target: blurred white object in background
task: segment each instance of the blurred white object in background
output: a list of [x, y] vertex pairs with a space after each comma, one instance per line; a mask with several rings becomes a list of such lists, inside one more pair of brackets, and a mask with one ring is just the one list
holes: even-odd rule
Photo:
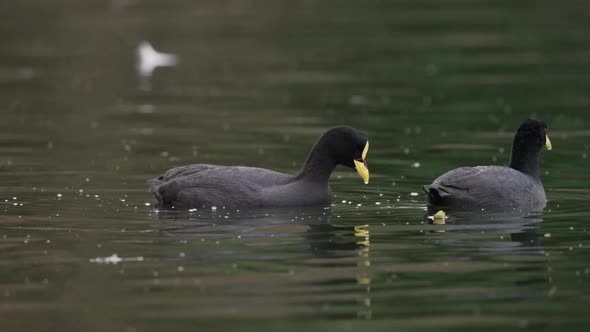
[[153, 72], [157, 67], [170, 66], [174, 66], [178, 63], [178, 59], [175, 54], [167, 53], [163, 53], [156, 51], [148, 41], [142, 41], [137, 48], [137, 70], [139, 75], [143, 77], [147, 77], [151, 76]]

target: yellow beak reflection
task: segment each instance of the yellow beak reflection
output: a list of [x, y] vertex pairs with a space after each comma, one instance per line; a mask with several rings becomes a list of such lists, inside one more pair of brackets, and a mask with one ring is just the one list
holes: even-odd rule
[[370, 175], [369, 174], [369, 170], [366, 161], [366, 156], [368, 152], [369, 147], [369, 143], [368, 140], [363, 151], [361, 159], [357, 160], [354, 160], [355, 169], [366, 184], [368, 184]]
[[550, 140], [548, 136], [546, 134], [546, 146], [547, 150], [552, 150], [552, 145]]

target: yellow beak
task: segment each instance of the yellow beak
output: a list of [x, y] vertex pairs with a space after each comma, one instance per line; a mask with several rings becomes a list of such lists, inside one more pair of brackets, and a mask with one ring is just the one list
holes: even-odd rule
[[552, 150], [552, 145], [550, 140], [548, 136], [546, 134], [546, 146], [547, 150]]
[[366, 156], [368, 152], [369, 147], [369, 143], [367, 140], [367, 142], [364, 149], [362, 153], [362, 158], [359, 160], [354, 160], [355, 169], [366, 184], [368, 184], [370, 175], [369, 176], [369, 171], [368, 167], [366, 163]]

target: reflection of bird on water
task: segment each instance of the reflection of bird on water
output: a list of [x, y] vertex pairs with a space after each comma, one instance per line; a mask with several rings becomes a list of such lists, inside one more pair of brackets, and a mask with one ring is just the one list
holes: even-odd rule
[[541, 213], [491, 213], [483, 214], [479, 211], [462, 211], [449, 214], [445, 224], [434, 224], [434, 231], [425, 233], [428, 237], [427, 242], [454, 249], [449, 259], [461, 261], [467, 260], [472, 261], [477, 256], [497, 258], [510, 257], [520, 257], [516, 260], [508, 259], [509, 265], [505, 265], [504, 269], [514, 273], [509, 274], [513, 277], [508, 281], [515, 287], [513, 296], [520, 294], [526, 298], [532, 295], [553, 297], [557, 289], [551, 275], [551, 256], [547, 254], [541, 243], [539, 232], [543, 217]]
[[547, 134], [547, 126], [543, 121], [530, 119], [523, 122], [515, 135], [513, 142], [511, 159], [509, 167], [491, 166], [463, 167], [452, 170], [440, 176], [430, 185], [424, 187], [430, 212], [442, 209], [446, 211], [472, 209], [503, 211], [540, 211], [545, 207], [546, 199], [544, 188], [540, 178], [539, 155], [543, 145], [550, 151], [552, 147]]
[[263, 209], [226, 209], [222, 208], [214, 210], [208, 209], [174, 210], [154, 210], [151, 216], [154, 220], [165, 221], [162, 225], [160, 232], [171, 235], [184, 234], [189, 235], [193, 233], [200, 235], [203, 228], [213, 225], [218, 225], [228, 236], [233, 238], [237, 234], [249, 233], [259, 228], [278, 226], [305, 226], [306, 230], [310, 228], [329, 224], [331, 217], [330, 207], [316, 206], [308, 207], [285, 208]]
[[223, 166], [203, 164], [190, 165], [173, 168], [157, 178], [148, 181], [150, 189], [158, 201], [161, 208], [186, 209], [208, 207], [254, 208], [269, 207], [267, 208], [319, 205], [328, 205], [331, 201], [329, 177], [338, 164], [355, 168], [366, 184], [369, 180], [369, 172], [366, 160], [369, 145], [367, 136], [352, 128], [343, 126], [330, 129], [322, 134], [310, 153], [300, 172], [296, 175], [285, 174], [261, 168], [238, 166]]
[[[342, 275], [344, 280], [330, 280], [330, 284], [341, 282], [351, 287], [350, 301], [358, 304], [357, 318], [371, 319], [371, 288], [370, 225], [349, 226], [331, 224], [331, 209], [319, 206], [314, 207], [262, 209], [222, 210], [199, 209], [193, 212], [186, 211], [160, 211], [152, 215], [161, 222], [159, 232], [166, 236], [179, 237], [186, 240], [195, 237], [199, 239], [206, 238], [210, 241], [233, 239], [238, 235], [252, 239], [258, 243], [267, 239], [269, 229], [280, 236], [302, 239], [307, 244], [308, 252], [322, 263], [312, 265], [313, 269], [328, 270], [335, 265], [350, 271], [350, 275]], [[217, 223], [215, 227], [211, 227], [213, 223]]]
[[372, 319], [371, 302], [371, 276], [370, 269], [371, 265], [370, 254], [370, 225], [342, 226], [335, 226], [331, 224], [311, 224], [305, 234], [306, 239], [314, 256], [321, 258], [331, 258], [335, 259], [342, 258], [344, 254], [353, 254], [357, 256], [356, 268], [355, 283], [363, 288], [363, 294], [355, 300], [363, 307], [357, 311], [357, 317], [365, 319]]
[[357, 276], [357, 283], [365, 287], [366, 294], [358, 301], [365, 307], [356, 313], [359, 318], [370, 319], [372, 318], [371, 303], [371, 275], [369, 269], [371, 265], [370, 256], [370, 234], [369, 225], [359, 225], [354, 227], [355, 235], [359, 239], [356, 243], [362, 246], [357, 251], [360, 258], [359, 265], [360, 270]]
[[[438, 223], [432, 220], [425, 220], [437, 226], [433, 231], [436, 234], [444, 233], [444, 235], [432, 239], [438, 243], [449, 246], [462, 247], [477, 246], [479, 253], [512, 253], [537, 255], [542, 254], [543, 250], [538, 239], [538, 230], [542, 220], [542, 214], [538, 213], [491, 212], [484, 214], [479, 211], [467, 211], [453, 212], [446, 215], [445, 223]], [[466, 234], [478, 235], [474, 238], [465, 237]]]

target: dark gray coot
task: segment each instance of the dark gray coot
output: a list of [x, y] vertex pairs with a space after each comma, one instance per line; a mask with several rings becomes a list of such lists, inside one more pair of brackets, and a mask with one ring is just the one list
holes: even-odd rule
[[313, 148], [299, 173], [295, 175], [289, 175], [261, 168], [238, 166], [224, 166], [204, 164], [196, 164], [177, 167], [169, 170], [159, 177], [148, 181], [150, 190], [158, 200], [160, 208], [184, 209], [210, 207], [226, 207], [230, 208], [243, 207], [290, 207], [329, 204], [331, 200], [329, 177], [337, 165], [342, 165], [355, 168], [366, 184], [369, 180], [369, 172], [366, 160], [369, 145], [367, 136], [350, 127], [340, 126], [329, 130], [323, 133]]
[[540, 176], [539, 157], [540, 152], [544, 146], [551, 151], [551, 143], [547, 135], [547, 125], [541, 120], [527, 119], [520, 126], [514, 137], [509, 167], [491, 166], [462, 167], [450, 171], [440, 176], [430, 185], [423, 187], [426, 193], [429, 211], [435, 211], [439, 209], [454, 210], [468, 210], [477, 209], [499, 211], [540, 211], [546, 206], [546, 196]]

